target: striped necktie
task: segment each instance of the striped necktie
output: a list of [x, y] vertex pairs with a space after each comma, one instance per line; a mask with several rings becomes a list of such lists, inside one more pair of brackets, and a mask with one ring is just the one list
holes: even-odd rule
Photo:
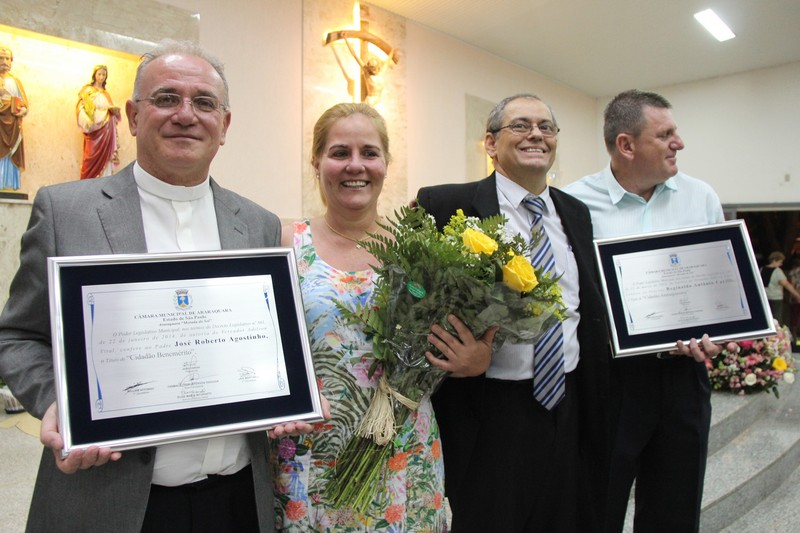
[[[534, 396], [537, 401], [548, 410], [552, 410], [565, 396], [564, 352], [563, 348], [564, 338], [561, 322], [557, 323], [541, 335], [534, 344]], [[523, 204], [533, 215], [531, 226], [531, 240], [538, 238], [537, 246], [532, 252], [532, 263], [534, 267], [541, 268], [542, 274], [550, 272], [554, 277], [555, 273], [555, 260], [551, 244], [543, 225], [544, 202], [541, 198], [529, 195], [523, 199]]]

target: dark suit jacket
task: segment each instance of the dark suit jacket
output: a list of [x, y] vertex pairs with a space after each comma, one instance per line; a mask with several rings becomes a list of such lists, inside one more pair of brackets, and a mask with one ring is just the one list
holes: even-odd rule
[[[131, 165], [114, 176], [73, 182], [40, 189], [35, 199], [27, 231], [23, 234], [19, 269], [11, 285], [9, 298], [0, 318], [0, 373], [28, 411], [39, 419], [55, 400], [46, 257], [120, 253], [143, 253], [147, 251], [138, 191], [133, 176]], [[52, 451], [44, 448], [27, 525], [28, 531], [101, 532], [140, 532], [149, 495], [155, 449], [147, 448], [123, 452], [121, 460], [70, 475], [63, 474], [56, 468]], [[211, 181], [222, 249], [237, 249], [276, 246], [280, 244], [280, 223], [277, 217], [254, 203], [219, 186]], [[266, 432], [248, 433], [261, 531], [273, 531], [272, 485], [267, 463], [268, 453]]]
[[[580, 321], [577, 333], [580, 346], [580, 362], [575, 371], [578, 383], [582, 468], [586, 474], [587, 510], [596, 516], [590, 523], [598, 523], [604, 508], [603, 501], [607, 488], [607, 468], [609, 453], [608, 399], [610, 355], [604, 303], [599, 287], [596, 261], [593, 248], [591, 217], [585, 205], [573, 197], [557, 189], [550, 188], [550, 193], [574, 253], [579, 271]], [[478, 426], [475, 421], [484, 390], [484, 376], [472, 378], [447, 378], [432, 400], [442, 436], [447, 492], [457, 487], [472, 453], [488, 453], [488, 451], [473, 449], [478, 432], [490, 430]], [[417, 197], [418, 204], [435, 217], [440, 230], [459, 207], [468, 216], [487, 217], [499, 213], [495, 174], [477, 182], [443, 185], [421, 188]]]

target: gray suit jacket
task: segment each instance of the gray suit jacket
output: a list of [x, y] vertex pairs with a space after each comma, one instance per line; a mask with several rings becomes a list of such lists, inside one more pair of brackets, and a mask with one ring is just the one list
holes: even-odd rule
[[[42, 188], [35, 198], [28, 228], [23, 236], [19, 269], [12, 282], [8, 301], [0, 317], [0, 374], [29, 412], [40, 419], [55, 399], [46, 257], [120, 253], [143, 253], [147, 251], [139, 198], [130, 165], [114, 176], [68, 183]], [[71, 475], [63, 474], [56, 468], [52, 451], [44, 448], [27, 525], [27, 531], [98, 532], [138, 532], [141, 528], [149, 493], [155, 449], [147, 448], [123, 452], [121, 460]], [[211, 180], [222, 249], [237, 249], [278, 246], [280, 242], [280, 221], [276, 216], [243, 197], [220, 187]], [[248, 433], [261, 531], [273, 531], [272, 485], [268, 467], [268, 450], [266, 432]]]

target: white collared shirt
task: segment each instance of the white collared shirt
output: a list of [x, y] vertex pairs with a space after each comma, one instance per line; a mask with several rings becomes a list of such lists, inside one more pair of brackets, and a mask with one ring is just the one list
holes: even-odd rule
[[[174, 186], [159, 180], [142, 169], [137, 162], [132, 169], [138, 189], [148, 253], [164, 252], [220, 250], [221, 248], [213, 195], [208, 177], [202, 184], [191, 187]], [[244, 434], [163, 445], [157, 447], [152, 483], [167, 486], [177, 486], [205, 479], [208, 474], [233, 474], [251, 462], [251, 454]]]
[[[580, 348], [577, 337], [577, 327], [580, 319], [579, 310], [579, 277], [576, 260], [561, 223], [561, 219], [550, 196], [548, 186], [539, 197], [544, 201], [546, 209], [543, 218], [543, 224], [548, 237], [551, 242], [555, 259], [555, 274], [562, 276], [559, 282], [568, 316], [562, 325], [564, 334], [565, 371], [569, 372], [577, 368]], [[533, 378], [533, 359], [534, 349], [532, 344], [514, 344], [507, 342], [494, 352], [490, 366], [486, 373], [488, 378], [511, 380], [521, 380]], [[533, 215], [521, 202], [530, 192], [496, 171], [497, 191], [500, 211], [508, 220], [508, 227], [513, 231], [526, 236], [530, 235], [530, 231]]]

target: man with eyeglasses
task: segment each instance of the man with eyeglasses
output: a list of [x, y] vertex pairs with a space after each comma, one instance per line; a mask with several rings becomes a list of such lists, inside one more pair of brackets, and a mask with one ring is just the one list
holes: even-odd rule
[[[43, 454], [27, 523], [28, 531], [136, 532], [273, 531], [273, 496], [268, 465], [267, 435], [264, 431], [171, 444], [122, 452], [94, 447], [71, 452], [63, 461], [59, 453], [63, 446], [57, 420], [51, 346], [46, 261], [49, 256], [212, 250], [278, 246], [280, 241], [280, 219], [254, 203], [217, 185], [209, 175], [209, 166], [225, 138], [231, 120], [227, 84], [221, 64], [193, 43], [164, 42], [143, 57], [136, 75], [133, 98], [125, 104], [131, 132], [137, 140], [137, 160], [114, 176], [41, 188], [36, 197], [29, 226], [22, 240], [21, 264], [11, 286], [10, 296], [0, 319], [0, 373], [29, 412], [42, 419], [41, 439], [46, 448]], [[273, 430], [275, 435], [311, 431], [311, 425], [290, 423]]]
[[484, 147], [494, 163], [495, 173], [478, 182], [422, 187], [416, 202], [434, 216], [440, 229], [459, 208], [468, 216], [488, 217], [500, 213], [508, 219], [510, 228], [523, 235], [544, 234], [534, 257], [545, 256], [544, 265], [555, 263], [551, 275], [559, 276], [568, 317], [564, 323], [532, 344], [506, 344], [495, 348], [488, 371], [482, 377], [447, 379], [432, 399], [442, 435], [446, 490], [453, 514], [452, 530], [459, 533], [494, 531], [581, 533], [601, 530], [606, 487], [607, 442], [606, 405], [609, 357], [603, 302], [597, 281], [589, 212], [583, 204], [547, 184], [547, 174], [555, 159], [559, 129], [551, 108], [535, 95], [521, 94], [504, 99], [492, 111], [487, 122]]
[[[610, 473], [608, 519], [606, 532], [622, 532], [632, 485], [636, 479], [634, 530], [638, 532], [698, 532], [711, 415], [709, 378], [704, 360], [719, 353], [721, 347], [711, 343], [706, 335], [699, 340], [692, 339], [688, 345], [679, 340], [673, 352], [621, 358], [612, 362], [612, 403], [615, 420]], [[564, 190], [582, 200], [591, 212], [595, 238], [602, 238], [718, 223], [724, 220], [719, 198], [709, 185], [677, 170], [677, 154], [684, 146], [667, 100], [657, 93], [629, 90], [614, 97], [605, 109], [604, 138], [611, 162], [603, 170], [566, 186]]]

